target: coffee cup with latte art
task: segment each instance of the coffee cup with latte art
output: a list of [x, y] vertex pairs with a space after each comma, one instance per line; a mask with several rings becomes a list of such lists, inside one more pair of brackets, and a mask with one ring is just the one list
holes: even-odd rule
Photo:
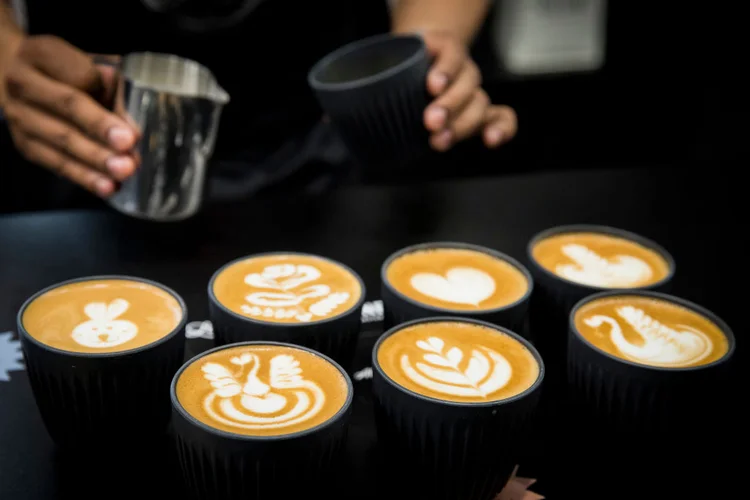
[[187, 316], [186, 304], [175, 292], [157, 283], [139, 278], [115, 276], [102, 276], [77, 279], [54, 285], [39, 292], [26, 301], [18, 315], [18, 327], [31, 386], [44, 423], [54, 441], [62, 447], [70, 449], [107, 448], [113, 450], [155, 440], [165, 432], [170, 416], [169, 386], [184, 357], [184, 328]]
[[529, 434], [544, 375], [544, 365], [539, 354], [527, 340], [507, 329], [483, 321], [454, 317], [435, 317], [404, 323], [383, 334], [374, 347], [372, 356], [374, 404], [378, 436], [390, 474], [394, 474], [394, 490], [403, 490], [405, 498], [488, 500], [498, 494], [509, 478]]
[[343, 368], [330, 358], [307, 348], [275, 342], [247, 342], [218, 347], [197, 356], [186, 363], [175, 376], [171, 388], [173, 419], [179, 459], [187, 486], [199, 499], [246, 500], [303, 498], [315, 494], [328, 498], [335, 482], [330, 478], [341, 462], [353, 397], [353, 384]]
[[244, 341], [257, 341], [264, 340], [285, 342], [308, 347], [331, 357], [348, 369], [353, 361], [361, 325], [361, 310], [366, 294], [364, 282], [353, 270], [341, 263], [315, 255], [287, 252], [275, 252], [244, 257], [229, 263], [216, 272], [209, 283], [209, 308], [217, 346]]
[[637, 467], [642, 477], [655, 476], [655, 481], [673, 492], [689, 470], [714, 451], [716, 441], [710, 437], [721, 428], [731, 396], [728, 368], [735, 349], [735, 338], [727, 324], [711, 312], [693, 303], [670, 295], [645, 291], [612, 291], [595, 294], [580, 301], [572, 310], [569, 320], [568, 380], [571, 397], [569, 410], [577, 443], [583, 443], [593, 456], [604, 450], [610, 458], [600, 474], [613, 474]]
[[525, 334], [525, 322], [528, 303], [533, 287], [532, 277], [523, 265], [505, 254], [480, 246], [463, 243], [448, 242], [421, 244], [405, 248], [391, 255], [382, 265], [381, 274], [386, 329], [410, 320], [443, 315], [467, 317], [487, 321]]
[[529, 314], [532, 333], [536, 344], [544, 356], [549, 368], [554, 371], [558, 368], [564, 370], [564, 358], [568, 315], [572, 307], [582, 298], [601, 291], [621, 289], [667, 290], [675, 270], [675, 263], [670, 254], [658, 244], [634, 233], [604, 226], [586, 225], [572, 225], [553, 228], [539, 233], [528, 244], [528, 257], [536, 286], [531, 301]]

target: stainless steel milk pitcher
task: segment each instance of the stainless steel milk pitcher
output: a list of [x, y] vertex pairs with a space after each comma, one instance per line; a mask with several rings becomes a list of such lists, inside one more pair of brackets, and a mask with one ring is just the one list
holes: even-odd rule
[[122, 59], [120, 74], [121, 79], [114, 109], [121, 113], [139, 129], [140, 137], [134, 153], [141, 161], [134, 175], [125, 181], [109, 201], [114, 208], [131, 216], [158, 221], [173, 221], [188, 218], [200, 210], [205, 193], [208, 163], [214, 150], [222, 109], [229, 101], [229, 95], [218, 85], [213, 74], [199, 63], [172, 55], [145, 52], [129, 54]]

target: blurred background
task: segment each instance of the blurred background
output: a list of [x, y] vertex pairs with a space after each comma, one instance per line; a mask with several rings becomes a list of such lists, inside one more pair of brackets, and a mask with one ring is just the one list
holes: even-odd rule
[[[742, 35], [730, 27], [736, 19], [720, 5], [686, 4], [592, 0], [503, 0], [496, 2], [475, 45], [473, 54], [483, 70], [486, 88], [495, 102], [513, 105], [519, 116], [519, 136], [510, 144], [497, 151], [486, 151], [478, 141], [470, 141], [445, 154], [433, 157], [426, 169], [392, 175], [358, 178], [356, 182], [390, 184], [486, 175], [503, 175], [555, 169], [577, 169], [637, 166], [645, 168], [734, 165], [745, 155], [738, 100], [732, 88], [739, 85], [731, 75], [737, 63], [729, 57], [734, 47], [730, 38]], [[30, 169], [16, 155], [4, 124], [0, 121], [0, 212], [34, 209], [37, 205], [16, 188]]]

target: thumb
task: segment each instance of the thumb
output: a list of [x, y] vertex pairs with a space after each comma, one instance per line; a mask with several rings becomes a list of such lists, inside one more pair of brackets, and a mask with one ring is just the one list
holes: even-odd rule
[[121, 57], [117, 55], [91, 54], [96, 69], [101, 83], [101, 90], [94, 97], [105, 106], [111, 109], [117, 89], [117, 85], [119, 80], [118, 75], [119, 66], [121, 61]]

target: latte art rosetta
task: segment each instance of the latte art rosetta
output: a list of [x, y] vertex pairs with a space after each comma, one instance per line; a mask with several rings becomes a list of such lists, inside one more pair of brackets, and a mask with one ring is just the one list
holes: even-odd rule
[[561, 249], [562, 253], [575, 263], [569, 264], [560, 264], [555, 269], [556, 274], [571, 281], [588, 285], [605, 288], [628, 287], [637, 285], [646, 282], [651, 279], [653, 272], [648, 263], [636, 257], [627, 255], [618, 255], [608, 259], [601, 256], [584, 245], [576, 244], [566, 244]]
[[[206, 362], [202, 367], [203, 376], [210, 384], [213, 389], [203, 401], [203, 407], [208, 416], [217, 423], [244, 430], [283, 428], [302, 424], [318, 415], [325, 405], [326, 397], [322, 389], [315, 383], [303, 377], [299, 362], [292, 354], [278, 354], [271, 359], [268, 367], [261, 366], [260, 357], [248, 351], [230, 359], [231, 366], [213, 362]], [[262, 368], [265, 368], [265, 376], [260, 373]]]
[[610, 339], [623, 356], [638, 362], [652, 365], [677, 367], [691, 365], [699, 362], [711, 354], [714, 348], [713, 343], [707, 335], [697, 329], [684, 325], [680, 326], [681, 330], [676, 330], [661, 323], [647, 314], [643, 310], [630, 306], [623, 306], [616, 309], [617, 314], [623, 320], [638, 334], [642, 342], [638, 344], [633, 343], [625, 337], [621, 325], [616, 319], [606, 315], [593, 315], [584, 319], [584, 323], [593, 328], [598, 328], [604, 325], [608, 325]]
[[[426, 389], [449, 396], [462, 396], [485, 397], [505, 387], [511, 379], [512, 373], [511, 365], [502, 355], [491, 349], [480, 345], [466, 353], [458, 347], [446, 348], [444, 340], [438, 337], [430, 337], [415, 344], [424, 352], [420, 360], [412, 361], [407, 353], [401, 356], [400, 365], [406, 377], [414, 383]], [[468, 362], [461, 364], [467, 356]]]

